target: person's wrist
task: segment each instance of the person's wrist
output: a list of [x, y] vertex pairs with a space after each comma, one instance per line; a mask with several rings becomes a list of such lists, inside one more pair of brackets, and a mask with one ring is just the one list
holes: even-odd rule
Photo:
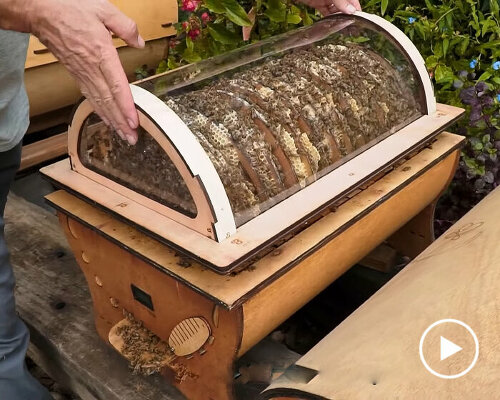
[[22, 32], [30, 32], [31, 28], [30, 17], [36, 13], [33, 9], [36, 1], [32, 0], [7, 0], [3, 1], [0, 1], [0, 29], [11, 30]]
[[44, 0], [42, 1], [38, 0], [23, 0], [26, 6], [25, 25], [27, 29], [27, 32], [34, 34], [35, 36], [39, 36], [40, 32], [41, 21], [43, 21], [51, 11], [50, 10], [50, 0]]

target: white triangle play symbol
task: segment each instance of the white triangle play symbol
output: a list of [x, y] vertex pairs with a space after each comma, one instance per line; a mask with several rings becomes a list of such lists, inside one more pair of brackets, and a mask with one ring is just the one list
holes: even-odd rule
[[440, 355], [441, 361], [442, 361], [462, 350], [462, 348], [449, 340], [441, 336], [440, 339]]

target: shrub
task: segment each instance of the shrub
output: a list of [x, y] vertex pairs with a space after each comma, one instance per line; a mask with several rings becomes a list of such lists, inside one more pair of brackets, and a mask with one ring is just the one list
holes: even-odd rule
[[437, 99], [441, 102], [466, 108], [468, 114], [452, 130], [467, 137], [467, 143], [463, 151], [458, 171], [447, 193], [443, 198], [437, 216], [444, 229], [454, 222], [474, 205], [487, 193], [500, 184], [500, 161], [497, 154], [500, 149], [500, 20], [498, 0], [461, 0], [419, 1], [415, 0], [405, 1], [371, 0], [365, 2], [365, 11], [380, 14], [403, 30], [413, 41], [424, 57], [430, 74], [434, 82]]
[[[424, 57], [430, 74], [434, 81], [437, 99], [441, 102], [466, 108], [467, 116], [452, 129], [467, 137], [467, 143], [463, 151], [458, 171], [438, 211], [438, 218], [445, 226], [455, 221], [490, 191], [500, 184], [500, 161], [497, 155], [500, 148], [500, 0], [409, 0], [405, 1], [387, 0], [366, 0], [361, 2], [365, 11], [381, 15], [404, 31], [416, 45]], [[171, 41], [170, 53], [157, 69], [158, 74], [186, 63], [191, 63], [294, 28], [298, 26], [310, 24], [320, 16], [306, 6], [294, 4], [288, 0], [179, 0], [180, 11], [177, 37]]]

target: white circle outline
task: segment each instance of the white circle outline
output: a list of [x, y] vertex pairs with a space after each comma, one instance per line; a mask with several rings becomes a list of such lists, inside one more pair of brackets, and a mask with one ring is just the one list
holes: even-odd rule
[[[463, 376], [469, 372], [475, 365], [478, 359], [479, 353], [479, 343], [477, 337], [475, 333], [470, 326], [463, 322], [459, 320], [453, 319], [443, 319], [435, 322], [428, 327], [424, 332], [420, 340], [419, 348], [419, 352], [420, 358], [426, 369], [432, 374], [438, 377], [445, 379], [455, 379]], [[476, 349], [474, 358], [472, 362], [467, 369], [457, 374], [453, 375], [447, 375], [441, 374], [433, 370], [427, 363], [423, 354], [423, 344], [426, 337], [430, 330], [439, 325], [444, 323], [454, 323], [459, 325], [465, 328], [470, 333], [474, 340]]]

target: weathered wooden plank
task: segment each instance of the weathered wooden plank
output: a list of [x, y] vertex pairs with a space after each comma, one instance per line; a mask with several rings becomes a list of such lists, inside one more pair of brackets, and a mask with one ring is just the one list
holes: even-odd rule
[[122, 357], [98, 338], [94, 325], [91, 300], [84, 277], [77, 265], [61, 231], [56, 217], [48, 212], [15, 196], [10, 196], [6, 210], [6, 234], [17, 279], [17, 288], [16, 295], [18, 312], [29, 326], [32, 334], [32, 346], [30, 353], [37, 363], [63, 385], [85, 400], [179, 400], [184, 398], [160, 376], [146, 377], [133, 375]]

